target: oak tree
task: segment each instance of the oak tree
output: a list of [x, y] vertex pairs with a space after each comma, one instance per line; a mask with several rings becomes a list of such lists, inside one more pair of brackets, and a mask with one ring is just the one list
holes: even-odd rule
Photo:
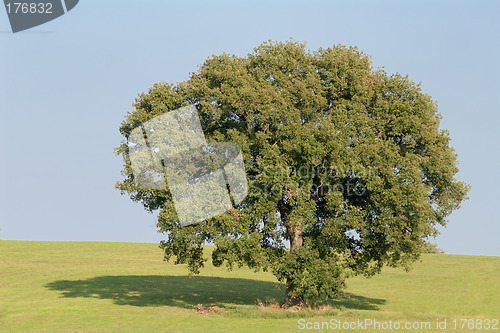
[[[339, 45], [308, 52], [304, 44], [288, 41], [263, 43], [245, 57], [224, 54], [208, 58], [187, 81], [175, 84], [159, 83], [138, 97], [119, 130], [125, 139], [116, 151], [124, 157], [124, 180], [117, 183], [117, 188], [150, 211], [159, 211], [157, 227], [167, 236], [161, 244], [167, 260], [174, 257], [177, 264], [187, 263], [191, 273], [198, 274], [205, 261], [202, 244], [215, 244], [211, 258], [214, 266], [245, 266], [272, 272], [278, 280], [286, 284], [285, 306], [302, 304], [305, 300], [336, 296], [344, 286], [346, 277], [358, 274], [369, 276], [379, 272], [384, 265], [409, 267], [427, 249], [426, 239], [437, 234], [436, 226], [447, 224], [447, 217], [466, 197], [468, 185], [457, 180], [457, 156], [450, 144], [449, 132], [441, 129], [437, 104], [406, 76], [372, 68], [370, 57], [356, 48]], [[197, 108], [207, 142], [233, 142], [242, 149], [249, 187], [248, 195], [241, 203], [225, 213], [189, 226], [179, 224], [169, 189], [146, 189], [136, 186], [128, 157], [127, 139], [134, 128], [162, 113], [192, 104]]]

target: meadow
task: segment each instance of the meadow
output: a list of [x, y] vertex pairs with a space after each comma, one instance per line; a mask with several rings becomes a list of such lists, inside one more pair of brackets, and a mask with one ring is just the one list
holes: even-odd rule
[[[348, 279], [345, 295], [313, 310], [289, 311], [280, 309], [277, 304], [283, 297], [284, 289], [271, 274], [243, 269], [228, 271], [224, 268], [214, 268], [208, 261], [200, 276], [188, 277], [186, 266], [162, 261], [163, 255], [157, 244], [139, 243], [1, 241], [0, 246], [0, 332], [293, 332], [316, 331], [349, 332], [441, 332], [445, 331], [498, 332], [500, 328], [492, 319], [500, 320], [500, 257], [470, 256], [439, 254], [425, 254], [409, 273], [401, 269], [385, 268], [383, 273], [369, 279], [358, 277]], [[382, 326], [353, 326], [371, 321]], [[323, 325], [321, 330], [314, 330], [314, 325]], [[352, 326], [345, 329], [341, 328], [346, 323]], [[207, 247], [205, 253], [209, 255], [211, 247]], [[408, 322], [412, 328], [404, 329]], [[397, 322], [401, 329], [394, 329]]]

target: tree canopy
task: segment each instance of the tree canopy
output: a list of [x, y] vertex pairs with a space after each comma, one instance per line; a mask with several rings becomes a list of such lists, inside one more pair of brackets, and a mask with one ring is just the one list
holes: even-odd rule
[[[245, 57], [224, 54], [208, 58], [187, 81], [175, 84], [159, 83], [137, 97], [132, 111], [119, 128], [125, 138], [116, 152], [124, 157], [124, 180], [117, 183], [117, 188], [150, 211], [159, 211], [157, 227], [167, 236], [161, 244], [167, 260], [174, 257], [176, 263], [187, 263], [191, 273], [197, 274], [205, 263], [202, 244], [210, 242], [215, 245], [211, 260], [215, 266], [243, 266], [270, 271], [287, 286], [285, 305], [292, 305], [320, 297], [334, 297], [343, 289], [346, 276], [357, 274], [369, 276], [379, 272], [384, 265], [409, 267], [426, 249], [426, 238], [437, 235], [437, 225], [446, 225], [448, 216], [466, 197], [468, 185], [457, 180], [457, 156], [450, 144], [449, 133], [439, 128], [441, 118], [435, 102], [407, 77], [372, 68], [370, 57], [356, 48], [337, 45], [311, 52], [301, 42], [265, 42]], [[146, 189], [136, 186], [128, 157], [127, 139], [134, 128], [159, 115], [187, 105], [196, 106], [207, 142], [233, 142], [241, 148], [249, 186], [247, 198], [227, 212], [184, 228], [179, 223], [169, 189]]]

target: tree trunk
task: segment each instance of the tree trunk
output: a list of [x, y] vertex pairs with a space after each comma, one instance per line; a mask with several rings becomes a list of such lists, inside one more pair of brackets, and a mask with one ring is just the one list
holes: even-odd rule
[[[287, 280], [286, 285], [286, 290], [285, 299], [283, 305], [284, 308], [297, 307], [303, 307], [305, 304], [304, 296], [300, 295], [294, 294], [296, 287], [291, 280]], [[290, 252], [293, 252], [302, 247], [303, 243], [303, 239], [302, 230], [296, 230], [291, 225], [288, 230], [290, 237]]]
[[[291, 253], [297, 250], [303, 246], [303, 233], [302, 226], [294, 225], [289, 221], [288, 216], [292, 212], [293, 208], [287, 205], [283, 202], [280, 202], [279, 208], [282, 221], [287, 229], [290, 241], [290, 251]], [[305, 303], [304, 296], [300, 295], [294, 294], [296, 287], [289, 278], [286, 282], [286, 290], [285, 299], [283, 305], [284, 308], [297, 307], [302, 307]]]
[[290, 238], [290, 251], [293, 252], [302, 247], [303, 243], [303, 237], [302, 230], [297, 227], [293, 228], [291, 225], [288, 231]]

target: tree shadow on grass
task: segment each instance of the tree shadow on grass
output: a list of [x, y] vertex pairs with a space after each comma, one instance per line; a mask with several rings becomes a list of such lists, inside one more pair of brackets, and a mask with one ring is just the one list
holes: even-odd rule
[[257, 298], [269, 297], [278, 299], [283, 296], [278, 283], [237, 278], [226, 278], [199, 276], [190, 277], [184, 276], [138, 275], [129, 275], [125, 276], [101, 276], [83, 280], [62, 280], [53, 282], [46, 285], [48, 289], [62, 292], [62, 297], [88, 297], [102, 299], [112, 299], [116, 305], [149, 306], [172, 306], [184, 308], [192, 308], [199, 304], [224, 306], [224, 304], [255, 304]]
[[378, 310], [380, 306], [385, 304], [386, 302], [384, 299], [372, 298], [357, 295], [350, 293], [345, 293], [344, 295], [328, 302], [334, 307], [341, 308], [345, 308], [361, 310]]
[[[284, 296], [284, 287], [278, 283], [240, 278], [228, 278], [197, 276], [192, 277], [182, 276], [138, 275], [129, 275], [125, 276], [101, 276], [83, 280], [61, 280], [52, 282], [44, 286], [50, 290], [60, 291], [63, 297], [69, 298], [84, 297], [102, 299], [112, 299], [116, 305], [147, 306], [170, 306], [193, 309], [198, 304], [226, 307], [238, 304], [247, 305], [255, 305], [258, 299], [272, 299], [281, 300]], [[364, 297], [350, 294], [346, 294], [343, 298], [330, 302], [335, 307], [370, 310], [377, 310], [379, 305], [384, 303], [384, 300]]]

